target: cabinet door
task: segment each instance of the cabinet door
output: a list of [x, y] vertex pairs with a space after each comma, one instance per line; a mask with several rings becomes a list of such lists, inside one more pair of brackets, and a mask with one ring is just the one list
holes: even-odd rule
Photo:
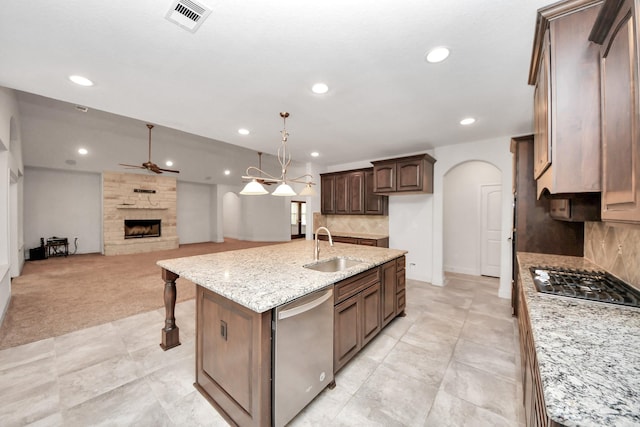
[[321, 214], [335, 214], [335, 175], [321, 175]]
[[359, 293], [347, 299], [335, 306], [334, 315], [334, 372], [336, 372], [350, 360], [359, 351], [362, 346], [362, 328], [361, 313], [362, 309], [361, 294]]
[[395, 317], [397, 300], [396, 296], [397, 292], [397, 278], [396, 261], [394, 260], [384, 264], [382, 267], [382, 314], [382, 321], [384, 326]]
[[547, 30], [544, 37], [537, 82], [535, 87], [534, 98], [534, 179], [538, 179], [551, 163], [551, 142], [549, 128], [550, 121], [549, 120], [550, 81], [549, 34]]
[[375, 182], [373, 169], [364, 171], [365, 193], [364, 199], [365, 205], [365, 214], [378, 215], [386, 215], [388, 208], [388, 196], [384, 196], [375, 194], [374, 191]]
[[363, 310], [362, 311], [362, 344], [363, 346], [376, 336], [381, 329], [382, 325], [380, 312], [381, 298], [381, 287], [380, 283], [377, 283], [361, 292]]
[[351, 214], [365, 214], [365, 201], [364, 197], [365, 191], [365, 186], [364, 171], [355, 171], [357, 172], [352, 172], [347, 175], [348, 181], [348, 212]]
[[423, 191], [423, 161], [419, 159], [412, 159], [414, 160], [401, 161], [397, 162], [396, 169], [397, 176], [396, 191]]
[[378, 193], [381, 192], [396, 192], [396, 165], [395, 161], [393, 162], [378, 164], [374, 165], [373, 171], [374, 175], [374, 192]]
[[639, 175], [638, 166], [638, 151], [637, 118], [634, 112], [637, 105], [636, 93], [637, 89], [637, 64], [634, 27], [631, 17], [627, 14], [618, 25], [613, 26], [613, 32], [603, 46], [603, 55], [601, 61], [601, 92], [603, 131], [602, 135], [603, 169], [602, 220], [640, 221], [640, 205], [638, 199], [637, 179]]
[[335, 214], [345, 214], [349, 213], [349, 201], [348, 192], [349, 188], [348, 181], [348, 174], [336, 174], [335, 177]]

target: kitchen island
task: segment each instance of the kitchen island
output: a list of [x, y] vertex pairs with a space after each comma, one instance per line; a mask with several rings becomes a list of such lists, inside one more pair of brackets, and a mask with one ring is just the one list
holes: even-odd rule
[[314, 241], [297, 241], [288, 243], [257, 248], [158, 261], [165, 284], [165, 302], [167, 314], [161, 347], [167, 349], [179, 344], [178, 330], [173, 313], [176, 295], [175, 280], [180, 276], [197, 284], [196, 301], [196, 388], [233, 424], [266, 426], [272, 424], [272, 331], [275, 309], [314, 292], [329, 288], [335, 289], [335, 353], [333, 367], [335, 372], [349, 360], [394, 317], [404, 313], [404, 255], [407, 251], [337, 243], [331, 248], [327, 242], [320, 242], [320, 261], [340, 257], [358, 261], [357, 264], [336, 272], [321, 272], [304, 267], [314, 264]]
[[583, 258], [529, 253], [517, 253], [520, 294], [519, 324], [523, 373], [524, 401], [527, 415], [543, 423], [538, 425], [592, 426], [623, 426], [640, 425], [640, 310], [618, 305], [544, 294], [537, 291], [529, 269], [533, 267], [553, 266], [559, 268], [590, 270], [603, 270]]

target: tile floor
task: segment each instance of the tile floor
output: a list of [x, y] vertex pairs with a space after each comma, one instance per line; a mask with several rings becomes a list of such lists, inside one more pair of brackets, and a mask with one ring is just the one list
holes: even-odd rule
[[[522, 426], [521, 391], [516, 321], [511, 317], [510, 302], [497, 297], [498, 279], [449, 274], [444, 288], [422, 282], [407, 280], [407, 316], [395, 320], [336, 376], [337, 388], [325, 391], [290, 423], [295, 426]], [[165, 310], [153, 311], [57, 337], [0, 351], [0, 426], [71, 426], [227, 426], [226, 422], [194, 388], [194, 304], [193, 300], [176, 305], [176, 314], [182, 345], [164, 353], [158, 345]]]

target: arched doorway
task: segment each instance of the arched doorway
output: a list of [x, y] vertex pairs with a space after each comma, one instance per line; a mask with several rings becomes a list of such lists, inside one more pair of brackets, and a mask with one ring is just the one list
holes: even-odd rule
[[444, 175], [443, 188], [443, 271], [480, 276], [479, 275], [500, 277], [502, 206], [502, 173], [495, 165], [482, 161], [469, 161], [454, 166]]

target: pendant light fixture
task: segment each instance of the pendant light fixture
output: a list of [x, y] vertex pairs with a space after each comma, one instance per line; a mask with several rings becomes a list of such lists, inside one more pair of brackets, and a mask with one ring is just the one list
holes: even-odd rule
[[[316, 194], [312, 186], [315, 185], [310, 174], [306, 174], [296, 178], [288, 179], [286, 175], [287, 169], [291, 163], [291, 154], [287, 152], [286, 144], [289, 135], [286, 129], [286, 120], [289, 116], [289, 112], [281, 112], [280, 115], [283, 119], [283, 125], [281, 146], [278, 149], [277, 156], [281, 169], [281, 173], [280, 177], [275, 177], [261, 170], [261, 164], [259, 168], [252, 166], [248, 167], [245, 175], [241, 179], [250, 180], [239, 194], [246, 195], [258, 195], [267, 194], [268, 192], [261, 183], [266, 180], [280, 184], [271, 195], [278, 196], [295, 196], [296, 193], [288, 183], [294, 183], [305, 184], [305, 187], [300, 194], [302, 196], [311, 196]], [[254, 171], [260, 176], [252, 175], [250, 171]]]

